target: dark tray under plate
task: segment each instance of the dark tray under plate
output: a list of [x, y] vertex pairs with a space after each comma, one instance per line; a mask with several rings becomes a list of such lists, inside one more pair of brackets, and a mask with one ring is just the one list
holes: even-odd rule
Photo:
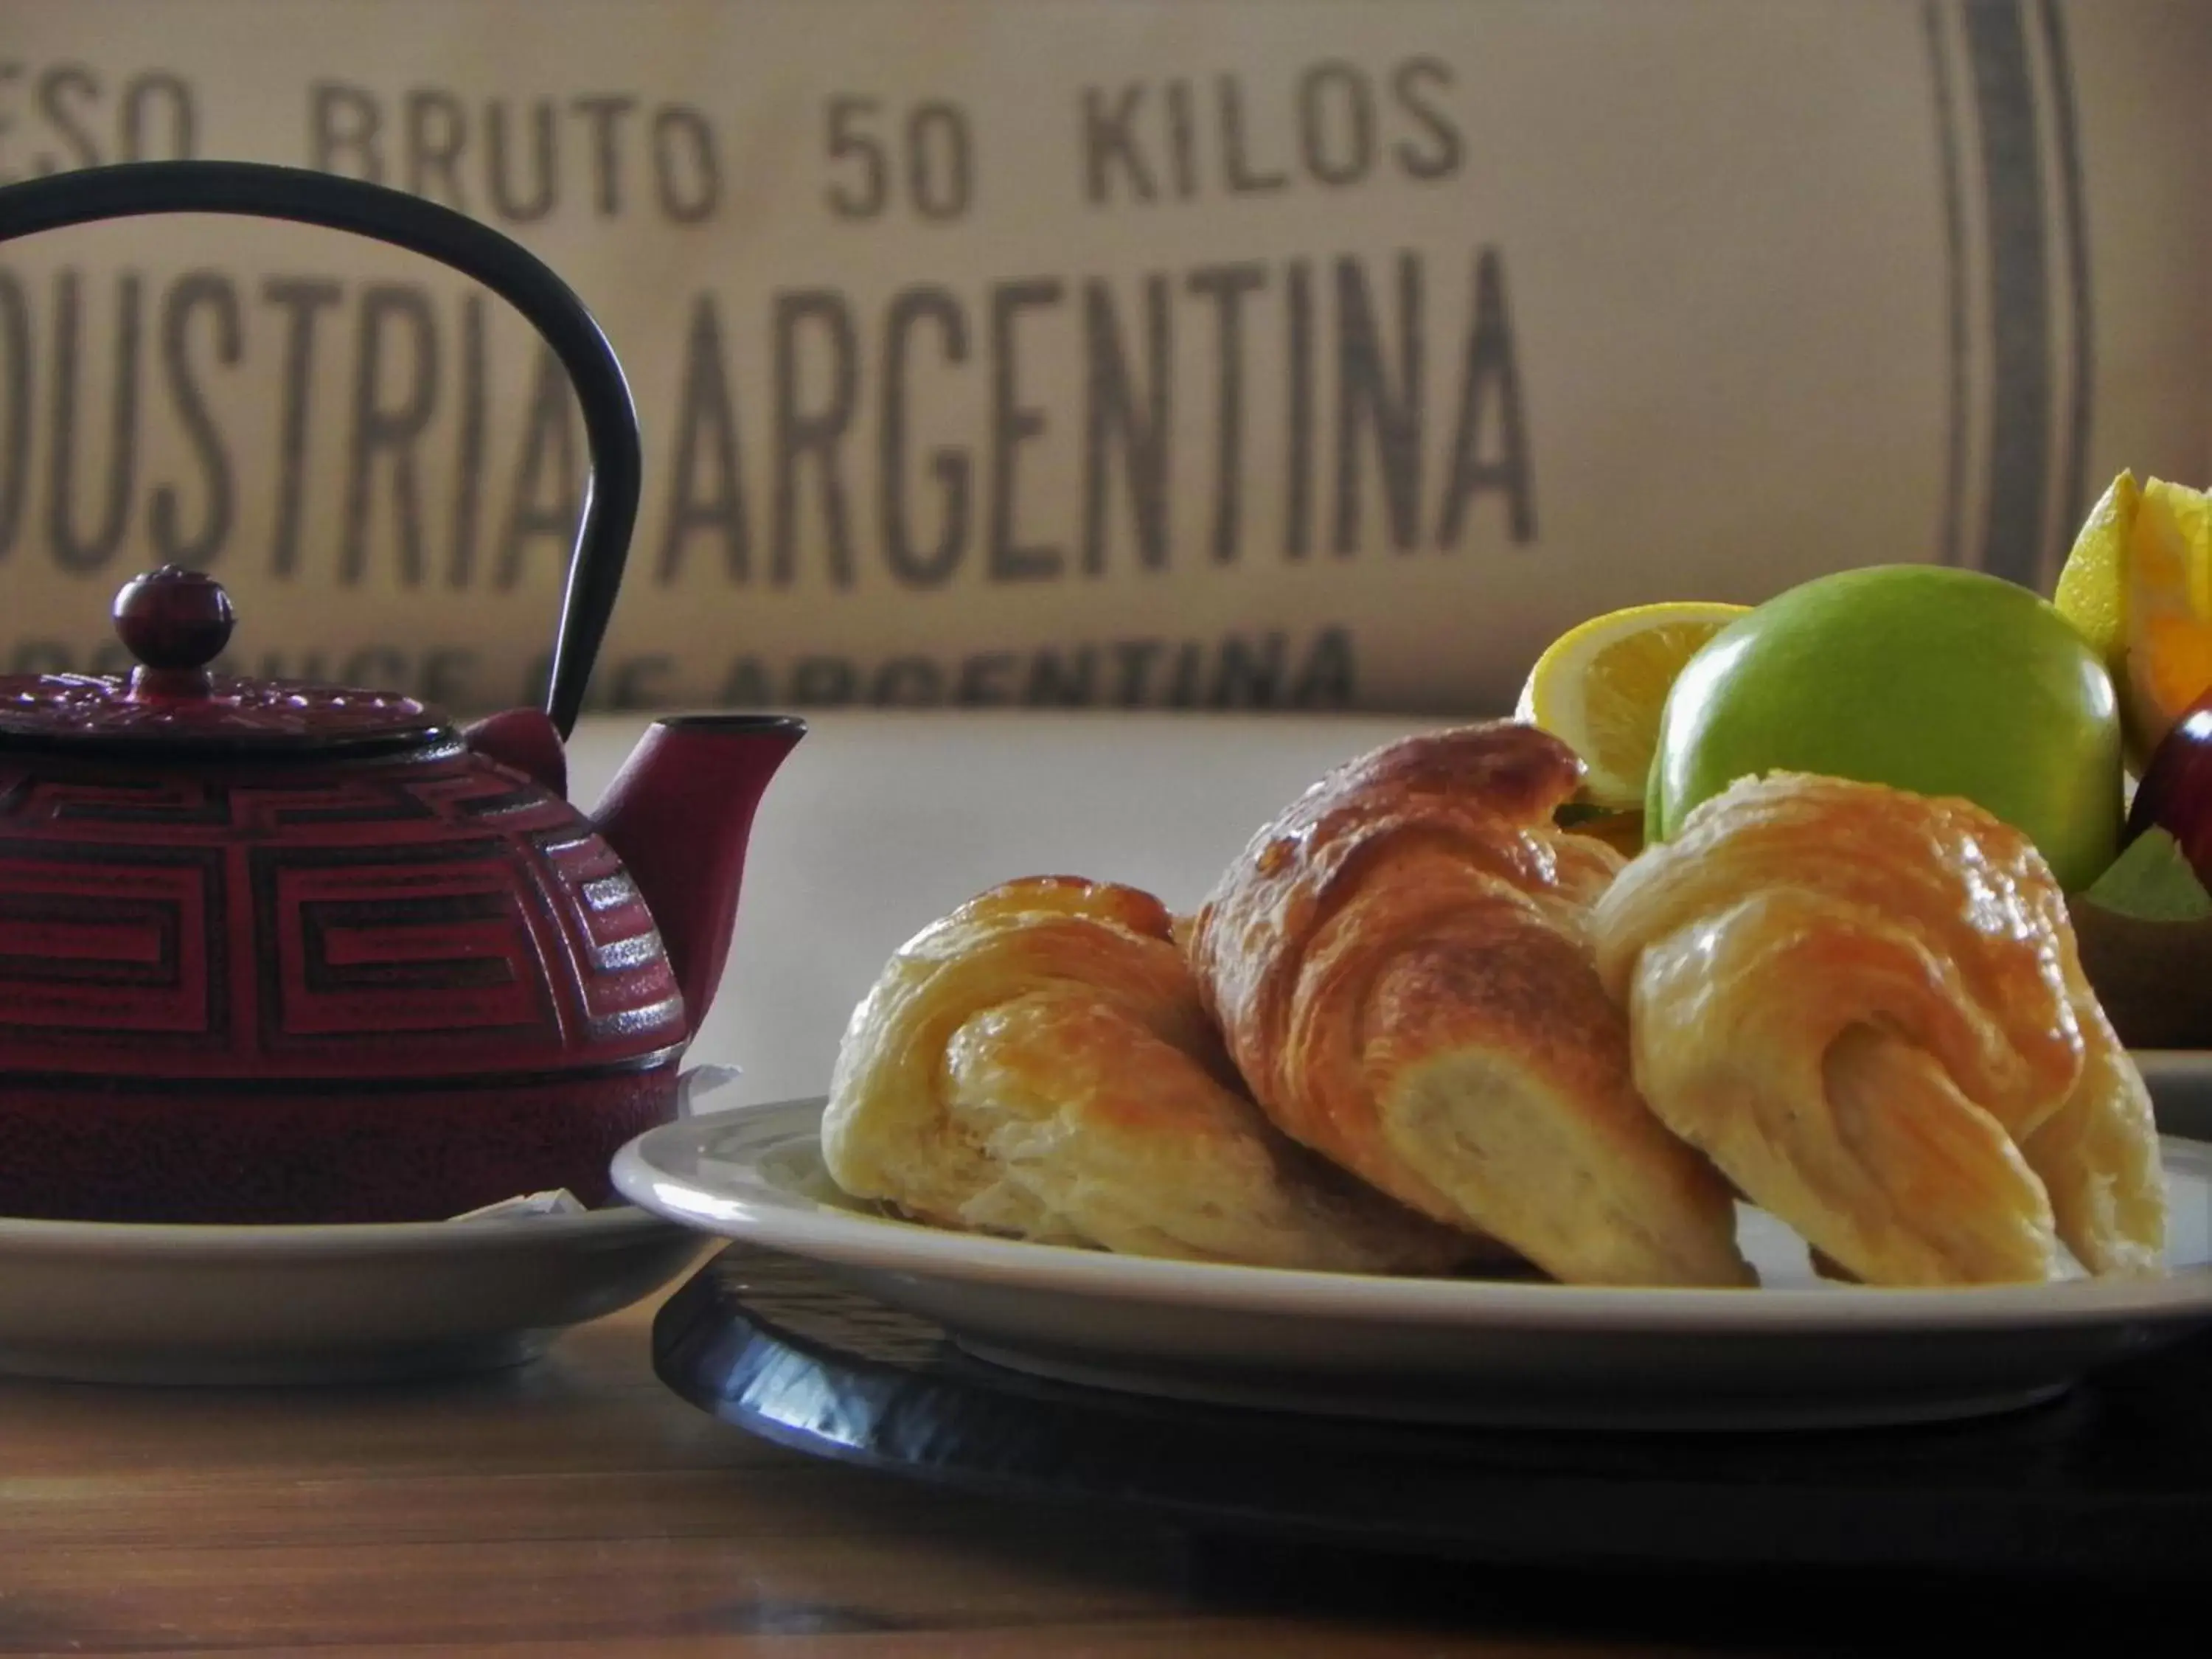
[[1127, 1508], [1202, 1529], [1322, 1541], [1374, 1551], [1498, 1562], [2166, 1573], [2212, 1567], [2212, 1337], [2102, 1375], [2057, 1402], [2008, 1416], [1927, 1428], [1741, 1437], [1479, 1431], [1291, 1415], [1188, 1404], [1048, 1382], [969, 1358], [933, 1325], [848, 1291], [811, 1262], [738, 1244], [718, 1255], [663, 1307], [653, 1328], [656, 1370], [677, 1394], [726, 1422], [801, 1451], [988, 1494]]

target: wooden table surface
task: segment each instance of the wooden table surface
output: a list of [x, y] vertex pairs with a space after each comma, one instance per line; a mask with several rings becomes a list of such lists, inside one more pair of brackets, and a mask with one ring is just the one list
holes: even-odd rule
[[[1753, 1588], [1723, 1575], [1644, 1578], [1381, 1562], [1200, 1540], [1121, 1518], [990, 1503], [804, 1458], [725, 1427], [674, 1397], [651, 1374], [647, 1305], [574, 1331], [533, 1366], [462, 1380], [346, 1390], [152, 1390], [0, 1380], [0, 1654], [501, 1656], [774, 1655], [795, 1659], [1231, 1659], [1468, 1656], [1592, 1659], [1691, 1653], [1960, 1654], [1955, 1626], [1923, 1611], [1927, 1589], [1869, 1582]], [[1970, 1613], [1977, 1638], [2034, 1653], [2070, 1622], [2111, 1632], [2099, 1595], [2077, 1587], [2043, 1607], [2018, 1585], [1936, 1592]]]
[[[0, 1382], [0, 1652], [506, 1656], [766, 1653], [805, 1656], [1255, 1656], [1522, 1654], [1535, 1650], [1510, 1634], [1475, 1635], [1433, 1613], [1407, 1620], [1355, 1607], [1310, 1606], [1165, 1531], [964, 1499], [784, 1452], [716, 1423], [667, 1393], [649, 1370], [647, 1307], [574, 1331], [534, 1366], [471, 1379], [360, 1390], [144, 1390], [23, 1382]], [[1622, 1655], [1647, 1649], [1603, 1644], [1542, 1651]]]

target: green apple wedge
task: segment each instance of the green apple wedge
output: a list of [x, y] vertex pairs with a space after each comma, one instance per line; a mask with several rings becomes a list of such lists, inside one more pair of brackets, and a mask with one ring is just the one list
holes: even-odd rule
[[1759, 606], [1717, 634], [1686, 666], [1668, 693], [1647, 792], [1647, 838], [1668, 839], [1692, 808], [1741, 776], [1782, 769], [1826, 774], [1935, 795], [1966, 797], [2030, 836], [2067, 892], [2087, 888], [2115, 859], [2122, 816], [2122, 744], [2115, 687], [2094, 650], [2051, 605], [2028, 589], [1984, 573], [1939, 566], [1893, 565], [1854, 569], [1808, 581]]

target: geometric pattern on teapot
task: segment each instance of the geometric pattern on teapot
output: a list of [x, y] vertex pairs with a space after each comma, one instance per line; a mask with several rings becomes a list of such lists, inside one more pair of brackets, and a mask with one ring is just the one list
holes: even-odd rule
[[432, 761], [210, 766], [128, 784], [58, 756], [0, 759], [0, 1073], [263, 1080], [501, 1078], [665, 1060], [685, 1035], [681, 995], [649, 912], [613, 853], [580, 813], [523, 776], [481, 757], [459, 752]]

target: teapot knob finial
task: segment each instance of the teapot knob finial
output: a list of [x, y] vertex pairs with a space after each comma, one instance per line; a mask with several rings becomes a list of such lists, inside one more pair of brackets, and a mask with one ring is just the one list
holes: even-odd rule
[[171, 564], [135, 578], [118, 592], [112, 612], [117, 635], [141, 664], [161, 675], [194, 675], [219, 655], [230, 638], [236, 619], [232, 602], [221, 585], [204, 574]]

